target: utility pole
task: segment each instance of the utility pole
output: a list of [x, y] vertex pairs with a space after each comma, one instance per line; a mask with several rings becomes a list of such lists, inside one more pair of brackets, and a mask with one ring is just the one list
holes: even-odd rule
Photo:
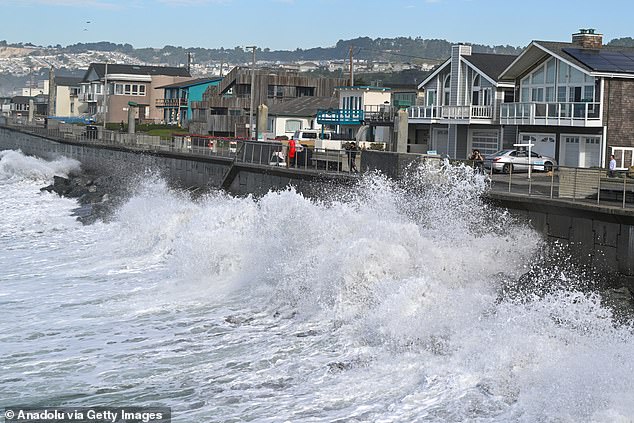
[[107, 79], [108, 73], [108, 63], [106, 60], [105, 64], [104, 81], [104, 86], [103, 107], [103, 115], [104, 119], [103, 126], [104, 131], [106, 129], [107, 117], [107, 104], [108, 96], [107, 98], [108, 92], [108, 83]]
[[255, 55], [257, 46], [247, 46], [246, 49], [252, 49], [252, 64], [251, 73], [250, 104], [249, 121], [251, 138], [254, 139], [254, 128], [253, 117], [254, 111], [255, 89], [255, 68], [256, 62]]
[[187, 52], [187, 69], [191, 76], [191, 66], [193, 59], [193, 55], [191, 52]]
[[353, 61], [353, 46], [350, 46], [349, 51], [349, 58], [350, 82], [350, 86], [354, 86], [354, 80]]

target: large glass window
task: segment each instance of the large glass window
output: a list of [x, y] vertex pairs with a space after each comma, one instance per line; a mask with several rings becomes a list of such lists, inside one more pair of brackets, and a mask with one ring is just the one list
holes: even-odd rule
[[520, 102], [552, 102], [556, 101], [560, 103], [573, 102], [595, 102], [595, 78], [567, 64], [552, 58], [539, 66], [530, 74], [523, 78], [520, 82]]
[[302, 129], [302, 121], [300, 120], [287, 120], [285, 124], [285, 132], [288, 133], [293, 133]]

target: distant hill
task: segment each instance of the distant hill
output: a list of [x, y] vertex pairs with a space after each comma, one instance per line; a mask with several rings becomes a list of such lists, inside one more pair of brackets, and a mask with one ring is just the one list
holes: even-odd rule
[[[277, 62], [317, 61], [332, 60], [346, 60], [351, 46], [355, 58], [364, 60], [377, 61], [406, 62], [414, 63], [431, 59], [440, 60], [449, 57], [452, 43], [445, 40], [404, 37], [392, 38], [377, 38], [362, 37], [354, 39], [338, 41], [335, 46], [290, 50], [271, 50], [267, 48], [258, 48], [256, 52], [258, 60]], [[108, 42], [78, 43], [64, 47], [60, 46], [34, 46], [29, 43], [8, 44], [4, 41], [0, 41], [0, 47], [12, 47], [16, 48], [39, 47], [30, 54], [52, 54], [51, 50], [58, 54], [67, 53], [81, 53], [89, 51], [103, 51], [120, 52], [148, 63], [164, 63], [175, 66], [185, 63], [187, 52], [194, 53], [195, 61], [199, 63], [214, 61], [245, 63], [250, 61], [251, 52], [244, 50], [240, 47], [212, 49], [168, 45], [160, 49], [150, 48], [136, 48], [129, 44], [117, 44]], [[508, 54], [519, 54], [521, 47], [505, 46], [492, 46], [473, 44], [473, 52]]]
[[[210, 76], [219, 72], [219, 64], [224, 63], [226, 68], [232, 66], [250, 64], [252, 57], [251, 52], [240, 47], [211, 49], [168, 45], [162, 48], [136, 48], [130, 44], [118, 44], [109, 42], [79, 43], [66, 46], [59, 45], [37, 46], [31, 43], [9, 43], [0, 40], [0, 95], [7, 95], [29, 83], [31, 79], [40, 80], [48, 74], [48, 68], [55, 66], [58, 74], [81, 74], [80, 70], [87, 68], [90, 62], [107, 60], [119, 63], [182, 66], [187, 64], [187, 54], [192, 53], [196, 74]], [[343, 71], [327, 72], [327, 63], [338, 62], [346, 66], [351, 47], [355, 60], [370, 63], [403, 63], [412, 65], [406, 72], [389, 72], [359, 75], [358, 81], [366, 81], [381, 84], [399, 83], [414, 84], [421, 81], [426, 72], [417, 69], [430, 67], [449, 57], [452, 43], [445, 40], [404, 37], [390, 38], [377, 38], [362, 37], [354, 39], [338, 41], [334, 46], [289, 50], [272, 50], [268, 48], [257, 48], [256, 55], [258, 62], [279, 63], [312, 62], [323, 65], [317, 73], [341, 76]], [[492, 46], [473, 44], [473, 51], [506, 54], [519, 54], [522, 48], [510, 46]]]

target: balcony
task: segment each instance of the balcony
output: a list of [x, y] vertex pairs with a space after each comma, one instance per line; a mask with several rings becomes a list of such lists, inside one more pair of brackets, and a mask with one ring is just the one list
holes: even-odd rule
[[440, 122], [449, 123], [493, 123], [494, 119], [494, 110], [493, 106], [482, 106], [467, 105], [463, 106], [414, 106], [407, 108], [409, 121], [418, 121], [421, 123], [436, 123]]
[[319, 110], [317, 113], [317, 121], [319, 124], [336, 125], [360, 125], [364, 120], [364, 110], [348, 109], [329, 109], [327, 110]]
[[586, 102], [573, 102], [571, 103], [506, 103], [501, 105], [501, 110], [500, 123], [506, 125], [540, 125], [563, 126], [588, 127], [602, 127], [602, 121], [600, 103]]
[[156, 104], [155, 102], [156, 107], [166, 107], [177, 108], [175, 107], [187, 108], [188, 104], [188, 100], [186, 99], [180, 98], [163, 98], [161, 99], [156, 99]]
[[79, 100], [83, 102], [98, 102], [102, 100], [103, 96], [102, 94], [86, 93], [80, 93], [79, 96]]

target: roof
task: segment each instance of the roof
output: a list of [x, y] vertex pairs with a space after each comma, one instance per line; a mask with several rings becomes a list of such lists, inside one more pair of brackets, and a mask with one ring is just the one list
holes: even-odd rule
[[[463, 54], [460, 58], [471, 64], [476, 69], [487, 77], [493, 84], [497, 85], [500, 80], [501, 75], [508, 66], [516, 60], [518, 56], [490, 53], [473, 53], [469, 55]], [[422, 88], [446, 67], [451, 65], [451, 58], [449, 58], [441, 64], [434, 68], [418, 86], [419, 90]]]
[[319, 97], [305, 96], [269, 106], [269, 115], [280, 116], [315, 116], [320, 109], [329, 109], [338, 107], [338, 100], [333, 97]]
[[57, 86], [79, 86], [83, 79], [82, 77], [73, 77], [55, 76], [54, 81]]
[[[158, 75], [167, 76], [171, 76], [192, 77], [187, 69], [188, 68], [180, 67], [148, 66], [142, 65], [109, 64], [108, 65], [108, 74], [119, 74], [142, 75], [153, 76]], [[85, 81], [91, 70], [94, 70], [100, 79], [104, 77], [106, 64], [104, 63], [92, 63], [89, 67], [83, 80]]]
[[485, 74], [491, 79], [495, 81], [498, 81], [500, 75], [517, 57], [517, 55], [507, 55], [488, 53], [473, 53], [470, 55], [462, 55], [462, 58], [472, 64], [476, 68]]
[[[537, 41], [532, 42], [516, 60], [503, 71], [502, 77], [509, 79], [514, 79], [519, 77], [528, 69], [548, 55], [554, 56], [587, 73], [598, 72], [606, 72], [627, 75], [634, 74], [634, 66], [630, 68], [630, 64], [622, 62], [629, 56], [634, 56], [634, 48], [615, 47], [603, 45], [600, 49], [592, 49], [582, 48], [577, 44], [570, 42]], [[620, 67], [615, 64], [622, 63]], [[611, 56], [616, 56], [614, 61]], [[631, 61], [627, 58], [626, 62]]]
[[381, 91], [387, 91], [392, 90], [388, 87], [370, 86], [338, 86], [334, 89], [341, 90], [361, 90], [366, 91], [370, 90]]
[[11, 102], [15, 104], [28, 104], [30, 100], [34, 99], [33, 97], [25, 96], [15, 96], [11, 98]]
[[175, 83], [158, 87], [156, 87], [160, 89], [165, 88], [183, 88], [215, 82], [220, 81], [224, 78], [198, 78], [186, 81], [182, 81]]

